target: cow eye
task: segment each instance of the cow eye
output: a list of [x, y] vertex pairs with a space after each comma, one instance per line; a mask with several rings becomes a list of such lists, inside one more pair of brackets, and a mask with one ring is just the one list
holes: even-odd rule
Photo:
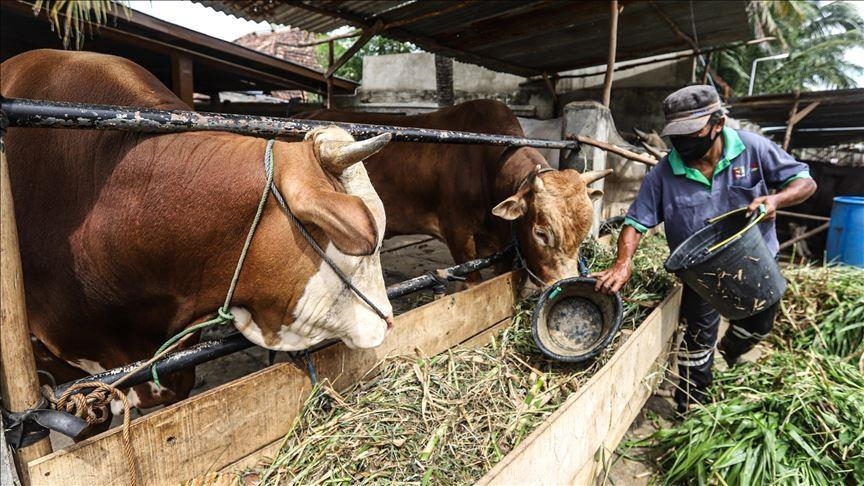
[[534, 236], [538, 243], [544, 246], [551, 246], [551, 239], [549, 234], [543, 229], [539, 228], [534, 228]]

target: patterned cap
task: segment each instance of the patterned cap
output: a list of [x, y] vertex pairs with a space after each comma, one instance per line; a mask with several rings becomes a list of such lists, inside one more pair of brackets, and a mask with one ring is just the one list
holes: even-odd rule
[[669, 95], [663, 102], [663, 109], [666, 120], [666, 124], [662, 131], [660, 136], [675, 135], [684, 135], [698, 132], [706, 125], [712, 113], [719, 111], [724, 111], [717, 93], [713, 87], [708, 85], [696, 85], [683, 88]]

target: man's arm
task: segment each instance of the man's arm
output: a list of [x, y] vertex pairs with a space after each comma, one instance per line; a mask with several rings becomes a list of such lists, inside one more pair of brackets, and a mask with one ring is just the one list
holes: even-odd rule
[[632, 260], [642, 236], [634, 227], [626, 224], [619, 235], [618, 244], [617, 257], [615, 263], [608, 269], [590, 274], [589, 277], [595, 277], [597, 280], [595, 287], [596, 292], [597, 290], [610, 295], [616, 293], [625, 285], [632, 275]]
[[776, 210], [785, 207], [795, 205], [804, 201], [810, 197], [817, 189], [817, 185], [813, 179], [809, 178], [802, 178], [793, 180], [784, 188], [780, 191], [772, 195], [757, 197], [750, 203], [747, 209], [748, 216], [754, 212], [760, 204], [764, 204], [766, 209], [766, 220], [774, 219], [776, 216]]

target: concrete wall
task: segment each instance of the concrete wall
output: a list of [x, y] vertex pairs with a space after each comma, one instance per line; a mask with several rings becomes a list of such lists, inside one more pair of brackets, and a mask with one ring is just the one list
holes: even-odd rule
[[[591, 186], [605, 191], [601, 202], [595, 202], [594, 225], [591, 233], [596, 235], [600, 222], [611, 217], [625, 214], [637, 193], [648, 167], [643, 164], [628, 160], [594, 147], [583, 146], [577, 156], [560, 162], [560, 168], [572, 168], [580, 171], [593, 170], [613, 169], [614, 173], [596, 182]], [[579, 134], [617, 145], [627, 145], [616, 129], [615, 122], [609, 110], [600, 104], [592, 101], [571, 102], [563, 108], [563, 116], [566, 133]]]
[[[363, 57], [363, 80], [357, 94], [358, 101], [362, 103], [436, 103], [436, 87], [434, 55], [430, 53], [406, 53], [377, 56]], [[482, 98], [498, 99], [505, 102], [512, 102], [520, 89], [519, 84], [526, 80], [522, 77], [493, 71], [477, 66], [454, 61], [453, 73], [454, 89], [457, 102]]]

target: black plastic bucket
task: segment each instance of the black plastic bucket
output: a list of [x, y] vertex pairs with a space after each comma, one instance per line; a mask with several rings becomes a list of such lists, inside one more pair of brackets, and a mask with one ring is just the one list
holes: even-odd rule
[[786, 287], [786, 282], [782, 275], [773, 255], [768, 250], [757, 224], [764, 216], [764, 207], [760, 211], [748, 218], [742, 208], [709, 220], [709, 224], [681, 243], [665, 262], [666, 270], [674, 273], [715, 308], [721, 314], [731, 320], [737, 320], [757, 314], [777, 302], [782, 296]]
[[608, 295], [595, 291], [596, 279], [575, 277], [561, 280], [547, 288], [541, 296], [532, 315], [532, 336], [539, 349], [548, 356], [556, 360], [575, 363], [585, 361], [598, 355], [611, 341], [621, 326], [623, 313], [622, 301], [618, 294]]

